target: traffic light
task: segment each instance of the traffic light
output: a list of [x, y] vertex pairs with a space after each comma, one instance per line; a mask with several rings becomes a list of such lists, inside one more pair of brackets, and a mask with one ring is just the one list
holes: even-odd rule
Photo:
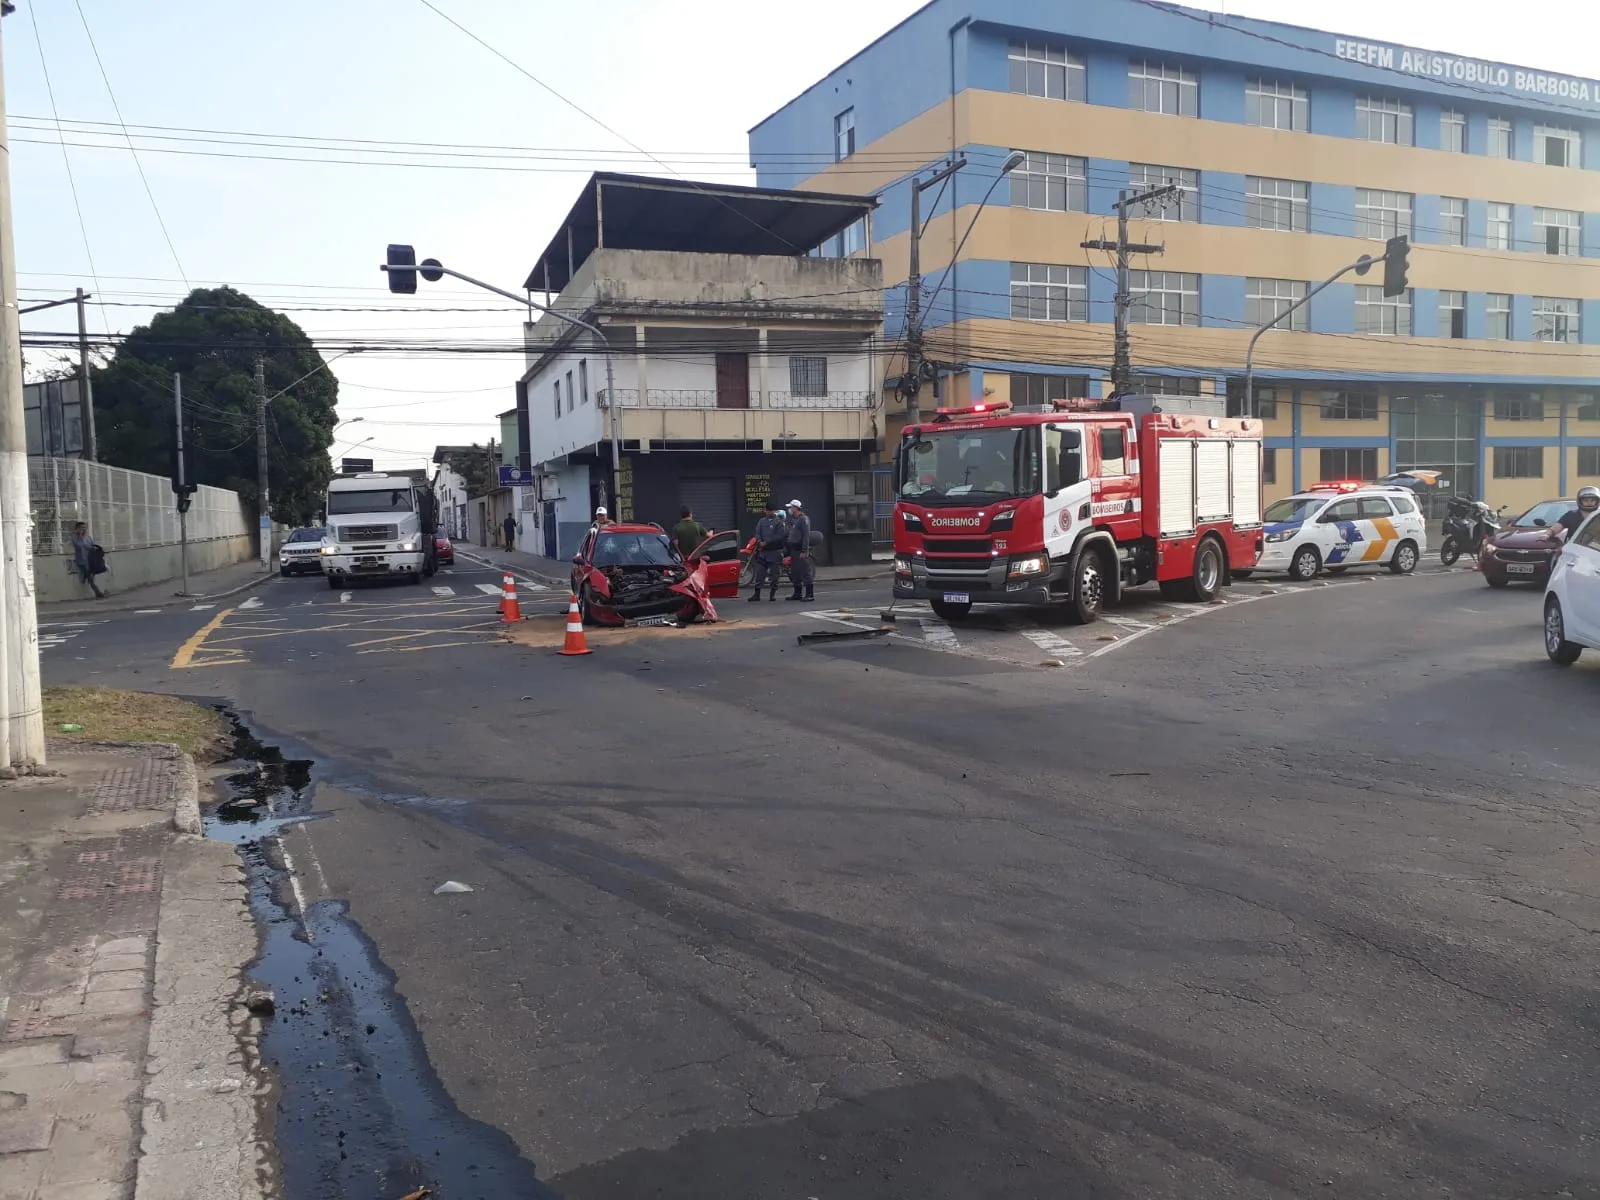
[[192, 414], [183, 413], [184, 424], [181, 448], [175, 435], [171, 450], [171, 466], [170, 479], [172, 491], [176, 498], [177, 511], [188, 512], [192, 496], [197, 489], [193, 467], [193, 448], [195, 444], [195, 428]]
[[1403, 234], [1388, 239], [1384, 256], [1384, 274], [1383, 293], [1385, 297], [1397, 297], [1402, 295], [1409, 289], [1408, 274], [1409, 238]]
[[414, 294], [417, 290], [417, 275], [415, 249], [412, 245], [388, 244], [387, 251], [386, 269], [389, 289], [392, 293], [403, 294]]

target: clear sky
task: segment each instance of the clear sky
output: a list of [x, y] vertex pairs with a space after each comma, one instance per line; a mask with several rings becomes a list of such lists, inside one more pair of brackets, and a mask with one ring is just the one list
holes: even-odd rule
[[[85, 288], [107, 303], [90, 313], [92, 331], [125, 331], [197, 286], [228, 282], [292, 316], [315, 337], [507, 347], [520, 339], [520, 316], [507, 302], [452, 286], [423, 284], [416, 298], [390, 297], [377, 270], [386, 242], [399, 240], [466, 272], [516, 291], [591, 170], [669, 173], [619, 140], [617, 133], [687, 177], [750, 183], [745, 130], [918, 7], [912, 0], [432, 0], [438, 7], [615, 131], [613, 135], [450, 26], [419, 0], [154, 0], [20, 0], [3, 25], [19, 287], [24, 303]], [[1521, 6], [1472, 0], [1198, 0], [1197, 6], [1593, 78], [1600, 77], [1600, 7], [1594, 0], [1545, 0]], [[438, 443], [485, 441], [499, 431], [493, 415], [511, 407], [520, 354], [368, 353], [339, 359], [340, 417], [364, 419], [341, 430], [337, 453], [358, 438], [380, 465], [419, 465]], [[71, 329], [71, 308], [23, 319], [32, 332]], [[61, 117], [83, 222], [81, 230], [52, 113]], [[112, 94], [139, 147], [137, 165], [117, 127]], [[483, 146], [514, 147], [515, 159], [477, 157]], [[164, 236], [138, 173], [141, 165], [172, 244]], [[334, 312], [333, 308], [394, 308], [403, 302], [418, 311]], [[435, 143], [395, 154], [396, 143]], [[244, 131], [248, 139], [199, 131]]]

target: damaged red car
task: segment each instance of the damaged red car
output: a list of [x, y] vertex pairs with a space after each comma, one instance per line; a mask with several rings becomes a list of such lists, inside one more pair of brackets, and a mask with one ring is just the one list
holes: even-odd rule
[[712, 599], [737, 596], [739, 588], [739, 533], [735, 530], [712, 534], [685, 559], [665, 532], [658, 525], [614, 523], [590, 531], [580, 552], [573, 557], [572, 588], [585, 623], [623, 625], [640, 622], [675, 622], [684, 624], [697, 620], [718, 620]]

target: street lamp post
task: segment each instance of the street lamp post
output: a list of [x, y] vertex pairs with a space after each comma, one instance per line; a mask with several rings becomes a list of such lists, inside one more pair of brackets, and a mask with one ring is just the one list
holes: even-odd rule
[[[916, 424], [920, 418], [919, 401], [922, 378], [928, 367], [923, 352], [923, 308], [920, 295], [921, 285], [920, 241], [922, 236], [921, 199], [922, 192], [945, 181], [966, 165], [966, 158], [960, 157], [923, 180], [913, 179], [911, 190], [911, 219], [905, 326], [906, 368], [901, 381], [901, 389], [907, 400], [907, 424]], [[1015, 150], [1006, 159], [974, 212], [972, 219], [954, 251], [941, 281], [929, 298], [929, 309], [955, 266], [960, 253], [1000, 180], [1026, 162], [1026, 154]]]

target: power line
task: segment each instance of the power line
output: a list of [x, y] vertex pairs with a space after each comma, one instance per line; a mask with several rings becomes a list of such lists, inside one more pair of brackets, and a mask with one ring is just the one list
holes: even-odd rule
[[122, 130], [148, 199], [175, 264], [187, 287], [188, 281], [183, 266], [154, 196], [148, 179], [121, 112], [119, 104], [100, 55], [80, 0], [74, 0], [82, 24], [119, 125]]

